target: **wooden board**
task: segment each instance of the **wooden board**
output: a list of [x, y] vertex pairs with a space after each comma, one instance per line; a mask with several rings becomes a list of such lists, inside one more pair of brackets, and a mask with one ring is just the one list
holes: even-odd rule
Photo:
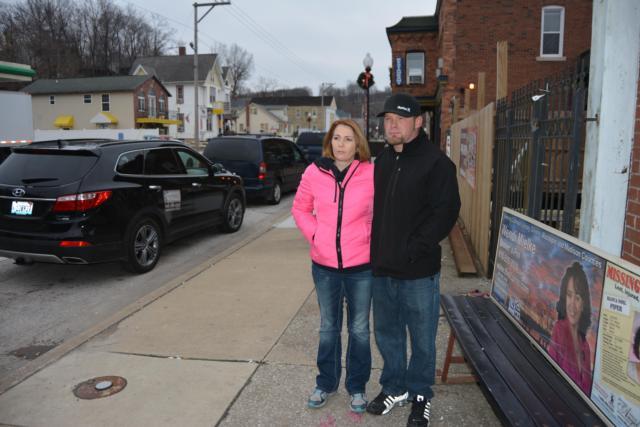
[[456, 268], [459, 275], [477, 275], [477, 270], [474, 263], [472, 254], [467, 245], [459, 225], [456, 223], [449, 235], [450, 242], [454, 257]]

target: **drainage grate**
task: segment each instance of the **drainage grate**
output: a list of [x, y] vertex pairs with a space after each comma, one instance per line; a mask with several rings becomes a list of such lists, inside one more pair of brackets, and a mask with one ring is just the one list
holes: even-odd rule
[[98, 377], [83, 382], [76, 385], [73, 391], [74, 395], [79, 398], [88, 400], [106, 397], [118, 393], [126, 387], [127, 383], [125, 378], [117, 376], [104, 376]]

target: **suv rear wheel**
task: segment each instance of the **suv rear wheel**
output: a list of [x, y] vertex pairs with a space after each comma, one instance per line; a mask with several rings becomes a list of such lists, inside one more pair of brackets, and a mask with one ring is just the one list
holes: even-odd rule
[[225, 207], [224, 217], [223, 230], [228, 233], [232, 233], [238, 231], [243, 221], [244, 214], [245, 210], [244, 206], [240, 197], [236, 192], [230, 195]]
[[276, 205], [280, 203], [281, 199], [281, 187], [279, 182], [275, 182], [270, 195], [268, 199], [266, 200], [271, 204]]
[[156, 221], [148, 217], [144, 217], [133, 221], [126, 234], [125, 243], [125, 248], [127, 256], [125, 263], [125, 268], [132, 272], [140, 274], [145, 273], [153, 269], [157, 263], [160, 256], [162, 246], [161, 231]]

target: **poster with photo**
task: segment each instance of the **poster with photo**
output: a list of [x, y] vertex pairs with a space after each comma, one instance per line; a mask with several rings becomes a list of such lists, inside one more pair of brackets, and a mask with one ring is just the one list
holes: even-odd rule
[[476, 126], [471, 128], [462, 128], [460, 136], [460, 157], [459, 166], [460, 174], [469, 184], [475, 190], [476, 161], [477, 149], [477, 130]]
[[505, 208], [500, 231], [493, 277], [492, 296], [530, 336], [574, 385], [588, 398], [591, 390], [605, 267], [606, 260], [572, 241], [564, 234]]
[[598, 336], [598, 346], [595, 357], [594, 381], [591, 399], [606, 416], [617, 426], [640, 426], [640, 276], [610, 260], [606, 267], [603, 294], [603, 299]]

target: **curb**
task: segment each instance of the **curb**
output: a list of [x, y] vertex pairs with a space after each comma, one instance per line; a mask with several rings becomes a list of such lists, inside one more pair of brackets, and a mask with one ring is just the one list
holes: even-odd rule
[[31, 376], [53, 363], [107, 329], [127, 318], [177, 288], [181, 286], [219, 262], [268, 232], [278, 223], [287, 218], [290, 214], [288, 208], [285, 213], [281, 213], [263, 225], [257, 230], [241, 241], [224, 250], [219, 254], [203, 262], [189, 271], [171, 280], [157, 289], [142, 297], [86, 330], [64, 341], [59, 345], [0, 380], [0, 396]]

